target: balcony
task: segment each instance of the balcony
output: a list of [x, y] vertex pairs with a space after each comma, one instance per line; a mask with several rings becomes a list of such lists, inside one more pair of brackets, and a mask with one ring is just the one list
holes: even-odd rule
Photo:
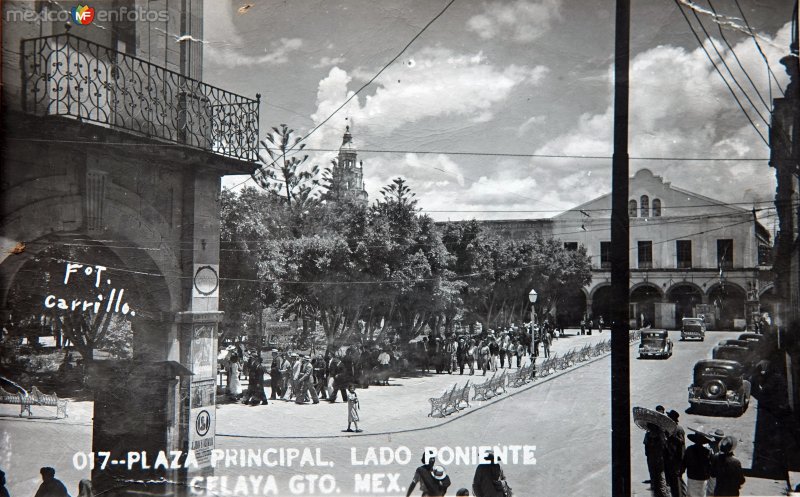
[[225, 91], [138, 58], [69, 34], [65, 34], [22, 40], [23, 111], [40, 116], [62, 116], [210, 152], [226, 157], [248, 162], [257, 161], [260, 97], [251, 99]]

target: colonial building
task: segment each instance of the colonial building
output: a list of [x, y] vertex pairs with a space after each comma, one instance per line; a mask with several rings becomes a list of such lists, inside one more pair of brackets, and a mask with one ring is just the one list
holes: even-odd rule
[[[658, 327], [676, 328], [682, 318], [705, 314], [713, 329], [743, 328], [760, 306], [771, 305], [770, 234], [758, 221], [755, 212], [694, 193], [675, 186], [646, 169], [640, 169], [629, 181], [630, 248], [631, 252], [630, 315], [639, 326], [644, 321]], [[610, 261], [611, 251], [610, 234], [611, 194], [606, 194], [548, 219], [484, 221], [484, 227], [503, 238], [520, 239], [535, 231], [561, 239], [568, 250], [584, 246], [592, 262], [593, 276], [591, 284], [572, 293], [557, 311], [563, 324], [576, 325], [585, 314], [597, 322], [602, 315], [607, 323], [610, 315]]]
[[[772, 287], [763, 272], [769, 269], [770, 237], [768, 231], [756, 220], [756, 212], [715, 200], [677, 187], [646, 169], [640, 169], [631, 179], [629, 185], [631, 318], [636, 318], [639, 325], [643, 320], [659, 327], [673, 328], [679, 324], [681, 318], [703, 314], [710, 320], [712, 327], [728, 329], [745, 327], [749, 313], [758, 311], [758, 297]], [[596, 317], [609, 316], [610, 298], [610, 229], [611, 195], [607, 194], [553, 217], [552, 234], [563, 240], [565, 247], [585, 246], [592, 261], [594, 275], [591, 285], [583, 289], [587, 313]]]
[[341, 201], [367, 204], [368, 196], [364, 188], [363, 177], [363, 161], [358, 161], [358, 154], [349, 127], [347, 125], [337, 158], [331, 171], [329, 190], [324, 196], [324, 200], [336, 202]]

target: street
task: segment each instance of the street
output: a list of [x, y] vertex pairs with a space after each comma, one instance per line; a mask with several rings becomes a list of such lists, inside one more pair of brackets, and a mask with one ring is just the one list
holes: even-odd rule
[[[452, 479], [451, 495], [460, 487], [470, 488], [480, 446], [494, 446], [507, 451], [503, 468], [516, 495], [610, 495], [610, 377], [608, 356], [518, 389], [513, 388], [489, 402], [472, 402], [472, 407], [443, 419], [426, 417], [430, 407], [426, 399], [456, 381], [479, 380], [477, 376], [432, 375], [391, 380], [391, 387], [372, 387], [358, 392], [362, 405], [362, 434], [343, 434], [347, 419], [345, 403], [298, 406], [281, 400], [268, 406], [220, 405], [218, 409], [217, 444], [219, 459], [213, 480], [195, 482], [218, 494], [248, 491], [244, 495], [322, 495], [329, 493], [403, 496], [425, 447], [444, 448], [438, 457]], [[73, 453], [91, 450], [90, 403], [73, 406], [69, 419], [59, 421], [4, 419], [2, 436], [10, 458], [3, 462], [13, 495], [32, 495], [38, 483], [37, 466], [53, 465], [68, 488], [77, 488], [77, 481], [87, 475], [72, 468]], [[707, 356], [718, 340], [731, 337], [733, 333], [709, 332], [704, 342], [675, 342], [674, 356], [667, 360], [636, 360], [636, 345], [631, 347], [631, 405], [654, 408], [658, 403], [681, 413], [681, 425], [720, 428], [740, 438], [737, 455], [748, 468], [752, 452], [756, 400], [741, 418], [708, 417], [684, 414], [693, 363]], [[648, 477], [641, 442], [644, 433], [631, 423], [632, 482], [634, 495], [648, 495]], [[779, 495], [782, 483], [754, 479], [747, 482], [741, 495]], [[563, 351], [578, 344], [608, 338], [607, 334], [558, 340], [553, 349]]]

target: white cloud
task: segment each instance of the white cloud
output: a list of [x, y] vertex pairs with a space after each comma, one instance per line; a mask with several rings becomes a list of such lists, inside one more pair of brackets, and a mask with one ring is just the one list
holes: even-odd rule
[[[529, 67], [514, 65], [501, 68], [488, 63], [482, 54], [458, 54], [443, 48], [425, 48], [413, 56], [413, 64], [404, 63], [391, 65], [368, 90], [371, 94], [353, 99], [340, 113], [359, 123], [360, 136], [368, 134], [385, 137], [406, 125], [433, 118], [463, 118], [476, 122], [485, 122], [492, 119], [494, 108], [507, 100], [514, 90], [524, 85], [539, 85], [549, 70], [543, 66]], [[326, 118], [353, 93], [348, 87], [353, 79], [363, 80], [373, 76], [374, 70], [357, 69], [350, 74], [335, 66], [318, 85], [317, 108], [311, 117], [317, 124]], [[311, 144], [330, 147], [341, 135], [341, 130], [327, 125], [311, 136]]]
[[260, 65], [273, 65], [284, 64], [289, 61], [289, 55], [293, 52], [299, 50], [303, 44], [302, 38], [282, 38], [271, 43], [269, 47], [264, 48], [264, 55], [259, 55], [243, 54], [241, 48], [237, 49], [228, 48], [224, 46], [218, 47], [212, 45], [207, 47], [205, 52], [209, 59], [215, 63], [228, 67], [244, 67]]
[[[636, 55], [631, 62], [629, 151], [632, 157], [762, 158], [770, 156], [768, 148], [747, 121], [723, 82], [700, 48], [688, 51], [680, 47], [660, 46]], [[757, 162], [728, 161], [714, 162], [688, 161], [653, 161], [631, 160], [631, 173], [646, 166], [675, 184], [721, 200], [736, 202], [767, 199], [774, 195], [774, 174], [765, 161]], [[578, 204], [610, 190], [610, 160], [533, 158], [531, 168], [547, 190], [563, 192], [562, 197]], [[536, 154], [610, 156], [612, 151], [613, 125], [613, 109], [611, 101], [604, 113], [580, 115], [572, 130], [554, 138], [537, 150]], [[750, 40], [746, 39], [733, 48], [766, 101], [768, 84], [764, 62]], [[778, 61], [784, 54], [774, 46], [788, 46], [789, 28], [787, 24], [780, 30], [772, 44], [762, 44], [781, 87], [785, 87], [787, 78]], [[725, 50], [723, 56], [763, 116], [769, 121], [769, 113], [741, 73], [730, 51]], [[738, 95], [765, 137], [767, 129], [737, 89]]]
[[467, 23], [468, 29], [475, 32], [483, 39], [492, 39], [497, 37], [511, 40], [521, 43], [527, 43], [542, 37], [550, 28], [552, 23], [560, 18], [561, 0], [540, 0], [536, 1], [524, 0], [517, 0], [513, 2], [495, 2], [484, 5], [484, 12], [469, 19]]
[[529, 118], [517, 128], [517, 136], [521, 137], [527, 133], [530, 129], [546, 122], [547, 117], [543, 115], [537, 115]]
[[336, 66], [346, 61], [346, 58], [342, 56], [331, 57], [327, 56], [322, 56], [316, 64], [313, 65], [314, 68], [323, 68], [327, 67]]

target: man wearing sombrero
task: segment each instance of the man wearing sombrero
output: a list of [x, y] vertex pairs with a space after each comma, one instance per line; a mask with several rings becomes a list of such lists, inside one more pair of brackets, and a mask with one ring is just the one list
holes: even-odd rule
[[745, 479], [740, 461], [733, 455], [737, 444], [735, 437], [727, 436], [719, 443], [720, 452], [712, 459], [710, 472], [716, 479], [713, 496], [739, 496], [741, 486], [745, 483]]
[[705, 434], [696, 431], [686, 436], [693, 444], [686, 448], [683, 461], [682, 469], [686, 472], [687, 480], [687, 497], [706, 497], [707, 482], [710, 475], [710, 471], [712, 454], [710, 449], [705, 446], [712, 442]]

